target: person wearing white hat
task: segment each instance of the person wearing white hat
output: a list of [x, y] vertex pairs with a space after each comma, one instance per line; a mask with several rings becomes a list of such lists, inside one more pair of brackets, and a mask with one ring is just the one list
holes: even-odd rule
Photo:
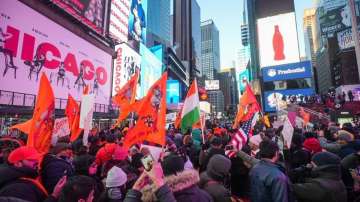
[[113, 166], [109, 171], [106, 178], [105, 183], [106, 188], [104, 192], [101, 196], [99, 200], [100, 201], [101, 201], [122, 202], [125, 196], [126, 190], [127, 174], [120, 168], [116, 166]]

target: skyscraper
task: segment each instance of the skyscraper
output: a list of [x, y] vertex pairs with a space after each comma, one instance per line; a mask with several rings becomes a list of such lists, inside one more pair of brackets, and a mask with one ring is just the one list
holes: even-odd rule
[[150, 47], [155, 45], [162, 44], [169, 46], [171, 45], [171, 37], [170, 35], [171, 31], [171, 27], [170, 19], [171, 21], [170, 10], [170, 1], [168, 0], [148, 0], [147, 29], [147, 46]]
[[305, 41], [306, 55], [308, 59], [312, 61], [313, 66], [315, 66], [316, 58], [316, 52], [319, 48], [317, 44], [318, 44], [317, 39], [317, 32], [316, 25], [317, 27], [316, 18], [316, 8], [309, 8], [311, 9], [306, 9], [304, 10], [303, 23], [304, 35]]
[[201, 53], [202, 71], [203, 75], [207, 77], [207, 79], [215, 79], [217, 71], [218, 73], [220, 69], [220, 59], [219, 38], [219, 32], [213, 20], [210, 20], [212, 19], [201, 22]]
[[218, 74], [218, 78], [220, 82], [220, 89], [223, 93], [224, 97], [224, 102], [225, 112], [235, 115], [234, 114], [236, 111], [236, 107], [238, 103], [239, 99], [238, 101], [239, 96], [237, 87], [236, 72], [235, 68], [231, 68], [227, 69], [222, 69], [222, 71]]
[[201, 77], [202, 73], [201, 68], [201, 23], [201, 12], [200, 7], [197, 2], [196, 0], [192, 0], [192, 8], [191, 6], [192, 12], [191, 10], [192, 16], [192, 20], [191, 18], [192, 24], [192, 34], [193, 54], [193, 63], [196, 69], [197, 69], [196, 74], [197, 76]]

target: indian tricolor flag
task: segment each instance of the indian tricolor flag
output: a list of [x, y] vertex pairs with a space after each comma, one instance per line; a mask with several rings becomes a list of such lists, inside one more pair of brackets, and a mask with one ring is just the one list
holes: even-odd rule
[[186, 133], [189, 128], [193, 128], [191, 127], [200, 120], [200, 115], [199, 100], [197, 82], [195, 78], [193, 82], [191, 85], [186, 97], [181, 113], [181, 125], [180, 123], [181, 131], [182, 133]]

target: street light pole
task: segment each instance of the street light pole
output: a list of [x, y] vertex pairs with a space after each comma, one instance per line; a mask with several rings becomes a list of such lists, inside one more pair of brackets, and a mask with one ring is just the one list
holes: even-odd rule
[[354, 0], [348, 0], [348, 2], [350, 9], [351, 13], [352, 29], [352, 36], [354, 41], [355, 47], [356, 58], [358, 70], [359, 79], [360, 81], [360, 47], [359, 36], [358, 32], [357, 21], [355, 9], [355, 4]]

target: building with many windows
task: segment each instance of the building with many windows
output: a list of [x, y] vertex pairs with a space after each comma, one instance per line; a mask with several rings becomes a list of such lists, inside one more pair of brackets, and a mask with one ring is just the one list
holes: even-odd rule
[[208, 91], [208, 100], [211, 104], [211, 113], [214, 115], [223, 114], [224, 112], [225, 107], [224, 106], [224, 96], [223, 92], [219, 90], [214, 90], [216, 91]]
[[215, 79], [216, 77], [217, 72], [219, 72], [220, 68], [220, 60], [219, 37], [219, 32], [213, 20], [210, 20], [212, 19], [201, 22], [201, 56], [202, 72], [204, 76], [208, 79]]
[[165, 44], [163, 45], [170, 46], [171, 44], [171, 39], [170, 35], [171, 30], [170, 15], [170, 1], [168, 0], [148, 0], [147, 29], [147, 46], [149, 47], [160, 44]]

